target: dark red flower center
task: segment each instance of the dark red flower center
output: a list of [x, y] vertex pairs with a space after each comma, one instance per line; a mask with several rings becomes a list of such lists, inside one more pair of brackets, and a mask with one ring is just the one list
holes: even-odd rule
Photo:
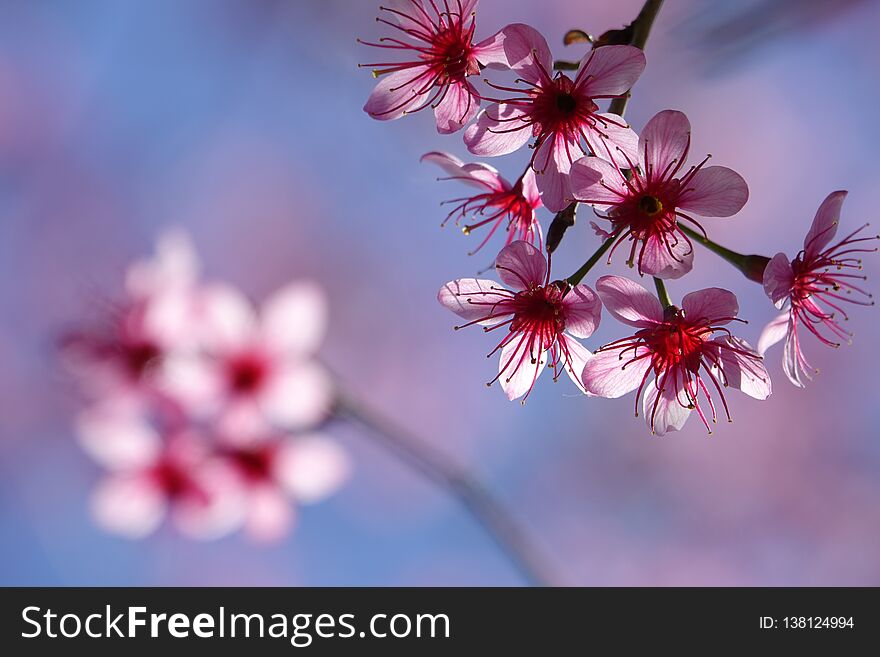
[[547, 348], [565, 328], [565, 317], [563, 303], [563, 291], [555, 284], [520, 291], [516, 294], [513, 301], [514, 311], [514, 318], [510, 326], [511, 332], [529, 331], [540, 337], [543, 348]]
[[229, 457], [245, 478], [250, 481], [261, 481], [272, 478], [272, 474], [275, 450], [273, 445], [264, 445], [248, 449], [243, 448], [230, 451]]
[[147, 341], [143, 341], [124, 345], [120, 349], [121, 355], [121, 359], [125, 368], [133, 378], [137, 379], [141, 378], [144, 374], [161, 356], [161, 349], [156, 345]]
[[227, 374], [230, 389], [235, 393], [244, 395], [251, 394], [259, 390], [266, 380], [269, 369], [268, 363], [262, 355], [254, 353], [244, 353], [230, 360], [227, 365]]

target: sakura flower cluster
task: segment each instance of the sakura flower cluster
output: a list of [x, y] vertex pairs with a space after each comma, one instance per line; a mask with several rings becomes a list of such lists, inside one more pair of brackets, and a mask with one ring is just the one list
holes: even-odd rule
[[185, 235], [172, 231], [161, 238], [155, 258], [133, 264], [127, 272], [123, 299], [102, 312], [91, 325], [67, 335], [62, 348], [87, 403], [75, 423], [82, 448], [106, 471], [92, 498], [93, 517], [103, 529], [130, 538], [141, 538], [157, 530], [166, 518], [186, 537], [213, 539], [241, 529], [260, 541], [283, 538], [295, 522], [298, 506], [323, 499], [341, 486], [350, 470], [347, 455], [321, 428], [333, 409], [335, 391], [331, 379], [314, 357], [325, 332], [326, 306], [322, 291], [310, 282], [293, 282], [274, 293], [257, 308], [233, 286], [200, 280], [198, 261]]
[[[793, 384], [803, 387], [813, 370], [801, 347], [806, 332], [833, 347], [851, 337], [839, 322], [848, 318], [843, 303], [873, 304], [869, 293], [861, 286], [860, 255], [877, 250], [863, 227], [832, 246], [845, 192], [833, 192], [822, 204], [800, 252], [794, 259], [740, 254], [713, 242], [709, 232], [715, 221], [736, 216], [749, 201], [749, 188], [743, 176], [726, 166], [707, 166], [711, 156], [691, 157], [691, 123], [683, 111], [660, 110], [638, 132], [622, 118], [625, 106], [646, 66], [646, 55], [631, 39], [648, 32], [656, 12], [643, 10], [629, 29], [607, 31], [577, 63], [555, 62], [546, 39], [532, 26], [513, 22], [478, 41], [477, 0], [398, 0], [380, 7], [379, 22], [388, 34], [371, 44], [388, 52], [390, 61], [368, 64], [379, 81], [363, 109], [379, 120], [397, 119], [433, 107], [439, 134], [463, 133], [463, 145], [474, 157], [495, 158], [530, 149], [515, 175], [506, 176], [486, 162], [466, 162], [452, 153], [433, 150], [421, 157], [447, 174], [441, 180], [457, 181], [478, 191], [455, 199], [443, 223], [453, 220], [468, 234], [485, 231], [473, 253], [497, 243], [496, 278], [459, 278], [442, 285], [438, 301], [465, 321], [455, 328], [478, 326], [494, 337], [489, 355], [498, 354], [498, 370], [488, 384], [499, 383], [509, 400], [528, 398], [545, 368], [555, 381], [563, 371], [586, 397], [616, 397], [635, 391], [635, 415], [643, 415], [653, 434], [677, 430], [694, 414], [710, 433], [719, 418], [732, 419], [725, 392], [734, 388], [759, 401], [771, 396], [771, 381], [762, 354], [775, 343], [784, 340], [784, 371]], [[683, 278], [712, 253], [739, 268], [749, 280], [763, 283], [767, 296], [783, 312], [765, 328], [756, 350], [738, 334], [743, 323], [734, 293], [715, 287], [689, 292], [676, 305], [667, 294], [666, 281]], [[552, 257], [579, 209], [593, 212], [597, 249], [583, 253], [584, 265], [566, 278], [551, 275]], [[583, 279], [599, 264], [628, 266], [634, 276], [653, 277], [656, 296], [635, 281], [616, 275], [602, 275], [591, 288]], [[582, 341], [590, 339], [601, 322], [602, 306], [630, 335], [588, 348]], [[541, 226], [541, 207], [556, 214], [549, 226]]]

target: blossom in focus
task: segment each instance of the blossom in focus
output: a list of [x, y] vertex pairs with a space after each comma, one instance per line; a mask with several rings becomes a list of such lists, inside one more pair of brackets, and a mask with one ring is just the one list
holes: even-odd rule
[[504, 59], [497, 41], [497, 35], [477, 44], [473, 43], [475, 27], [475, 10], [478, 0], [388, 0], [379, 9], [384, 13], [376, 20], [392, 29], [392, 36], [380, 38], [378, 43], [361, 43], [411, 56], [407, 61], [370, 63], [360, 65], [374, 68], [373, 74], [380, 79], [363, 108], [375, 120], [393, 120], [429, 107], [433, 107], [438, 131], [445, 134], [457, 131], [475, 116], [480, 104], [480, 96], [467, 77], [480, 74], [481, 66], [504, 64]]
[[244, 530], [257, 540], [268, 541], [278, 540], [289, 532], [295, 521], [295, 505], [318, 502], [337, 490], [349, 475], [350, 465], [346, 454], [336, 442], [318, 435], [280, 436], [268, 437], [260, 436], [253, 439], [224, 441], [219, 448], [219, 453], [235, 474], [244, 499]]
[[496, 259], [495, 268], [504, 286], [491, 280], [468, 278], [454, 280], [443, 286], [437, 296], [441, 304], [468, 322], [456, 328], [478, 324], [487, 332], [504, 332], [504, 336], [488, 356], [500, 351], [499, 373], [489, 384], [499, 380], [509, 399], [514, 400], [530, 393], [538, 377], [549, 362], [555, 381], [563, 368], [579, 388], [583, 389], [579, 376], [592, 354], [575, 339], [589, 338], [600, 323], [601, 303], [593, 290], [585, 285], [571, 286], [563, 281], [550, 282], [550, 272], [547, 260], [540, 250], [525, 241], [516, 241], [503, 249]]
[[533, 136], [536, 140], [531, 162], [544, 205], [556, 213], [567, 205], [570, 194], [567, 176], [573, 162], [589, 152], [623, 166], [637, 158], [638, 135], [616, 114], [600, 113], [596, 100], [616, 98], [626, 93], [640, 76], [645, 66], [645, 56], [639, 48], [625, 45], [606, 46], [594, 49], [583, 58], [577, 76], [573, 79], [561, 72], [552, 75], [552, 57], [546, 41], [535, 29], [523, 24], [506, 26], [497, 36], [509, 67], [516, 71], [529, 88], [493, 87], [519, 95], [499, 101], [482, 111], [465, 133], [464, 139], [470, 151], [478, 156], [500, 156], [517, 150]]
[[164, 389], [198, 418], [219, 416], [218, 423], [222, 431], [239, 435], [255, 435], [270, 429], [301, 430], [310, 428], [324, 420], [332, 410], [334, 391], [329, 375], [314, 359], [315, 352], [323, 338], [326, 326], [326, 302], [321, 290], [313, 283], [295, 282], [275, 292], [257, 310], [243, 294], [231, 286], [219, 284], [206, 285], [201, 290], [197, 306], [201, 344], [199, 350], [166, 359], [162, 374]]
[[858, 285], [867, 277], [858, 273], [861, 269], [861, 254], [877, 251], [877, 247], [870, 248], [865, 245], [880, 238], [876, 236], [864, 236], [867, 223], [831, 246], [838, 227], [841, 208], [847, 192], [837, 191], [830, 194], [820, 206], [804, 241], [803, 248], [792, 261], [783, 253], [778, 253], [765, 267], [763, 284], [767, 294], [776, 307], [785, 310], [766, 326], [758, 342], [758, 351], [763, 354], [771, 346], [784, 339], [783, 366], [788, 379], [797, 387], [804, 387], [814, 369], [804, 355], [801, 344], [802, 328], [812, 334], [823, 344], [834, 347], [840, 346], [840, 341], [851, 342], [851, 335], [839, 322], [848, 320], [848, 314], [842, 304], [873, 305], [872, 295]]
[[734, 336], [725, 325], [737, 320], [738, 303], [732, 292], [718, 288], [709, 288], [686, 294], [680, 308], [672, 306], [664, 309], [656, 297], [635, 282], [617, 276], [604, 276], [597, 281], [596, 290], [606, 309], [618, 320], [637, 329], [633, 335], [610, 343], [598, 349], [586, 363], [583, 372], [583, 385], [587, 392], [606, 398], [616, 398], [636, 389], [636, 417], [640, 397], [645, 418], [653, 433], [661, 435], [669, 431], [680, 430], [694, 409], [711, 434], [709, 420], [716, 423], [717, 415], [712, 395], [717, 393], [729, 421], [730, 417], [723, 391], [724, 386], [735, 388], [756, 399], [766, 399], [771, 393], [770, 379], [760, 356], [744, 341]]
[[519, 240], [526, 241], [543, 250], [543, 234], [535, 212], [542, 205], [540, 195], [537, 189], [533, 170], [529, 169], [512, 185], [492, 167], [482, 163], [466, 164], [451, 154], [439, 152], [429, 152], [420, 159], [436, 164], [449, 174], [449, 180], [458, 180], [481, 190], [479, 194], [467, 197], [457, 198], [447, 202], [457, 204], [448, 215], [444, 223], [455, 217], [457, 222], [471, 216], [472, 223], [466, 224], [463, 229], [466, 234], [485, 226], [490, 226], [486, 236], [472, 253], [482, 248], [502, 225], [507, 233], [506, 244]]
[[82, 413], [77, 421], [77, 433], [84, 450], [109, 472], [94, 491], [91, 507], [96, 523], [106, 531], [132, 539], [142, 538], [154, 532], [167, 516], [181, 533], [190, 538], [215, 539], [232, 532], [240, 526], [245, 508], [233, 471], [214, 455], [210, 441], [200, 432], [174, 423], [169, 426], [156, 426], [140, 413], [124, 405], [99, 405]]
[[62, 341], [63, 353], [85, 389], [95, 398], [110, 395], [117, 397], [151, 398], [159, 394], [154, 384], [156, 368], [168, 354], [188, 348], [194, 338], [192, 301], [195, 290], [199, 264], [187, 237], [180, 232], [171, 231], [160, 237], [156, 256], [152, 259], [137, 262], [127, 270], [124, 298], [103, 315], [97, 324], [86, 329], [69, 332]]
[[623, 167], [592, 157], [581, 158], [571, 169], [572, 196], [580, 201], [591, 204], [600, 215], [611, 223], [610, 231], [596, 230], [606, 239], [616, 239], [611, 254], [622, 244], [629, 243], [628, 263], [641, 273], [667, 279], [679, 278], [692, 269], [693, 245], [679, 225], [682, 219], [691, 223], [704, 233], [702, 226], [688, 213], [709, 217], [728, 217], [737, 213], [747, 202], [749, 193], [745, 180], [731, 169], [720, 166], [705, 167], [706, 159], [683, 172], [690, 146], [690, 123], [682, 112], [666, 109], [654, 116], [647, 124], [639, 139], [638, 159], [629, 159]]

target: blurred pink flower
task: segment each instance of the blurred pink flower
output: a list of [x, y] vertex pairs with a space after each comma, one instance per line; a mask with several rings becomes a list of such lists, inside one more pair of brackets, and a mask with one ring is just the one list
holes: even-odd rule
[[157, 428], [135, 409], [114, 404], [92, 408], [81, 414], [76, 425], [80, 441], [88, 454], [110, 471], [96, 489], [92, 499], [92, 512], [97, 524], [107, 531], [132, 539], [143, 538], [156, 530], [168, 515], [177, 529], [190, 538], [215, 539], [233, 531], [241, 525], [245, 507], [233, 471], [213, 455], [212, 445], [201, 434], [190, 429]]
[[471, 215], [474, 223], [465, 226], [464, 230], [468, 235], [475, 229], [492, 224], [486, 236], [472, 253], [482, 248], [503, 224], [507, 233], [506, 244], [520, 239], [543, 249], [543, 235], [536, 214], [536, 209], [542, 206], [540, 195], [536, 186], [534, 173], [530, 168], [512, 185], [491, 166], [481, 163], [464, 164], [461, 160], [448, 153], [438, 152], [428, 152], [420, 160], [435, 163], [450, 175], [449, 180], [459, 180], [482, 190], [480, 194], [468, 197], [456, 198], [446, 203], [459, 203], [448, 215], [444, 223], [455, 216], [457, 221]]
[[594, 157], [583, 157], [572, 166], [570, 179], [573, 198], [591, 205], [613, 224], [609, 232], [597, 230], [605, 239], [617, 239], [611, 253], [626, 240], [631, 243], [628, 263], [637, 266], [639, 273], [670, 279], [679, 278], [692, 269], [693, 245], [677, 223], [681, 219], [687, 220], [704, 232], [702, 226], [684, 211], [711, 217], [727, 217], [737, 213], [745, 204], [749, 195], [747, 183], [739, 174], [728, 168], [719, 166], [703, 167], [709, 156], [680, 177], [676, 177], [686, 163], [690, 144], [690, 123], [683, 112], [666, 109], [654, 116], [647, 124], [639, 139], [638, 158], [628, 159], [624, 168]]
[[333, 386], [327, 371], [314, 360], [314, 354], [323, 338], [326, 326], [326, 302], [322, 292], [315, 284], [297, 281], [277, 291], [262, 304], [259, 314], [245, 296], [230, 286], [216, 284], [203, 286], [197, 302], [201, 345], [198, 351], [177, 354], [165, 360], [161, 376], [164, 390], [177, 399], [196, 417], [219, 417], [218, 422], [222, 432], [246, 435], [256, 435], [272, 428], [301, 430], [316, 425], [330, 414], [334, 400]]
[[858, 305], [874, 305], [870, 294], [856, 285], [853, 281], [866, 280], [865, 276], [852, 272], [861, 270], [861, 261], [857, 254], [876, 252], [877, 248], [865, 248], [864, 243], [880, 239], [878, 236], [860, 236], [868, 224], [862, 226], [834, 245], [829, 246], [837, 231], [842, 204], [846, 196], [847, 191], [837, 191], [830, 194], [819, 207], [810, 229], [805, 238], [803, 248], [791, 262], [784, 253], [778, 253], [768, 264], [764, 273], [764, 289], [777, 308], [786, 310], [766, 326], [758, 342], [758, 350], [762, 355], [772, 345], [785, 338], [783, 361], [784, 371], [791, 382], [798, 387], [804, 387], [812, 368], [802, 351], [798, 327], [803, 326], [824, 344], [833, 347], [841, 346], [837, 339], [851, 341], [851, 334], [840, 325], [840, 318], [847, 321], [848, 315], [840, 303], [846, 302]]
[[588, 338], [600, 323], [601, 304], [592, 289], [585, 285], [570, 286], [561, 281], [551, 283], [548, 263], [541, 251], [525, 241], [516, 241], [503, 249], [497, 257], [495, 266], [499, 276], [508, 289], [493, 281], [469, 278], [452, 281], [441, 288], [437, 298], [442, 305], [468, 321], [463, 326], [481, 324], [487, 332], [508, 327], [508, 333], [488, 356], [500, 350], [499, 373], [489, 384], [499, 380], [510, 401], [529, 394], [548, 360], [557, 380], [562, 366], [577, 386], [583, 390], [579, 377], [585, 363], [592, 355], [574, 338]]
[[637, 136], [619, 115], [599, 112], [596, 100], [614, 98], [626, 93], [638, 79], [645, 67], [645, 56], [640, 49], [631, 46], [617, 45], [597, 48], [585, 55], [574, 81], [562, 72], [552, 74], [553, 60], [546, 40], [532, 27], [522, 24], [513, 24], [504, 28], [498, 35], [507, 63], [531, 88], [493, 87], [521, 95], [499, 101], [480, 113], [476, 121], [465, 133], [464, 139], [470, 151], [478, 156], [500, 156], [517, 150], [532, 137], [536, 137], [536, 147], [530, 162], [537, 174], [537, 185], [543, 196], [543, 202], [552, 212], [560, 211], [567, 205], [570, 194], [567, 178], [572, 162], [589, 152], [623, 166], [637, 157]]
[[255, 539], [266, 541], [278, 540], [287, 534], [295, 521], [295, 504], [306, 504], [319, 501], [336, 491], [349, 475], [350, 466], [346, 453], [333, 441], [319, 435], [304, 435], [295, 437], [282, 436], [241, 441], [233, 441], [228, 445], [220, 448], [220, 453], [232, 467], [238, 478], [245, 498], [245, 510], [244, 528]]
[[[716, 411], [705, 378], [715, 387], [730, 421], [722, 387], [733, 387], [756, 399], [766, 399], [771, 393], [770, 379], [760, 358], [746, 342], [733, 336], [724, 325], [737, 320], [738, 303], [732, 292], [717, 288], [709, 288], [690, 293], [683, 298], [681, 308], [663, 308], [657, 298], [635, 282], [617, 276], [603, 276], [597, 282], [597, 292], [607, 310], [620, 321], [639, 330], [632, 336], [615, 341], [598, 349], [586, 363], [583, 372], [583, 385], [588, 392], [605, 398], [616, 398], [636, 389], [636, 416], [638, 416], [638, 400], [648, 384], [643, 400], [643, 413], [653, 433], [662, 435], [668, 431], [681, 429], [694, 409], [711, 434], [710, 424], [699, 403], [701, 393], [710, 407], [712, 421], [716, 423]], [[653, 386], [647, 383], [652, 374], [655, 378]]]
[[126, 296], [108, 315], [101, 318], [102, 324], [87, 330], [69, 332], [62, 341], [62, 350], [88, 392], [95, 397], [107, 396], [155, 399], [161, 393], [157, 390], [155, 374], [160, 363], [171, 353], [191, 346], [194, 339], [192, 305], [199, 265], [187, 237], [180, 232], [170, 231], [159, 239], [156, 258], [135, 263], [127, 273], [125, 287]]
[[394, 36], [381, 38], [378, 43], [360, 42], [370, 46], [406, 52], [415, 58], [409, 61], [361, 64], [368, 67], [379, 67], [372, 72], [380, 79], [363, 108], [373, 119], [390, 120], [433, 106], [438, 132], [452, 133], [462, 128], [476, 113], [480, 104], [480, 96], [467, 77], [479, 74], [481, 65], [504, 64], [504, 59], [496, 35], [474, 46], [475, 10], [478, 0], [444, 0], [439, 4], [433, 0], [389, 0], [379, 9], [387, 13], [388, 18], [380, 17], [376, 20], [395, 29]]

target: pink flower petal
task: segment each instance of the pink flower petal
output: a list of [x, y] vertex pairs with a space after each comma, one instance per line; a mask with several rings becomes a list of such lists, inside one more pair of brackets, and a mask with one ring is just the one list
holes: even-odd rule
[[802, 366], [802, 362], [803, 357], [800, 345], [800, 338], [797, 331], [797, 327], [796, 323], [792, 322], [791, 328], [788, 332], [784, 346], [783, 357], [783, 369], [792, 384], [800, 388], [805, 388], [807, 383], [811, 378], [810, 374]]
[[536, 286], [544, 285], [546, 281], [547, 269], [546, 259], [542, 252], [528, 242], [520, 240], [512, 243], [504, 248], [497, 257], [495, 265], [499, 276], [504, 284], [514, 290], [521, 290]]
[[658, 234], [651, 234], [645, 242], [643, 251], [639, 253], [637, 263], [641, 271], [645, 274], [668, 280], [677, 279], [691, 271], [693, 266], [694, 248], [680, 234], [667, 234], [666, 239], [670, 241], [669, 246]]
[[787, 311], [782, 313], [768, 323], [763, 330], [759, 338], [757, 345], [757, 352], [763, 356], [769, 348], [785, 338], [788, 334], [791, 328], [790, 319], [790, 313]]
[[474, 321], [491, 315], [495, 315], [489, 319], [480, 322], [481, 325], [492, 325], [504, 320], [505, 316], [509, 313], [508, 304], [513, 295], [498, 293], [503, 289], [498, 283], [489, 280], [466, 278], [449, 282], [442, 287], [438, 294], [438, 301], [446, 308], [468, 321]]
[[191, 474], [197, 482], [200, 491], [177, 499], [171, 510], [172, 520], [179, 531], [187, 537], [200, 540], [214, 540], [230, 533], [240, 527], [245, 517], [245, 495], [239, 486], [236, 474], [229, 467], [217, 462], [200, 466]]
[[188, 287], [196, 282], [200, 264], [189, 237], [182, 229], [172, 229], [162, 233], [158, 240], [155, 258], [137, 262], [129, 268], [126, 274], [126, 288], [136, 298], [145, 298], [175, 288]]
[[96, 524], [104, 530], [129, 539], [140, 539], [150, 534], [158, 528], [166, 512], [166, 502], [164, 496], [148, 477], [137, 474], [114, 475], [102, 481], [94, 491], [91, 502], [91, 511]]
[[291, 502], [282, 491], [273, 486], [264, 484], [253, 487], [248, 496], [245, 530], [250, 537], [259, 542], [268, 543], [276, 542], [288, 535], [292, 528], [296, 514]]
[[476, 57], [483, 65], [500, 64], [517, 71], [523, 79], [536, 83], [543, 79], [541, 67], [546, 71], [552, 71], [552, 55], [545, 39], [538, 31], [528, 25], [517, 23], [508, 25], [491, 37], [476, 46]]
[[602, 304], [597, 294], [588, 286], [584, 284], [579, 284], [572, 288], [563, 299], [563, 304], [565, 316], [565, 331], [575, 337], [585, 339], [592, 335], [600, 323]]
[[[644, 379], [651, 365], [651, 358], [645, 355], [650, 353], [645, 347], [640, 347], [623, 353], [621, 349], [597, 350], [586, 363], [582, 373], [582, 382], [587, 393], [606, 398], [618, 398], [638, 388]], [[637, 359], [638, 356], [646, 356]]]
[[622, 127], [618, 125], [623, 119], [615, 114], [603, 113], [594, 115], [597, 119], [596, 128], [585, 130], [588, 145], [592, 153], [596, 156], [611, 162], [620, 168], [629, 168], [631, 163], [638, 163], [639, 137], [631, 127]]
[[204, 287], [198, 301], [198, 310], [203, 340], [210, 349], [224, 350], [241, 346], [252, 340], [256, 333], [257, 323], [256, 312], [246, 297], [230, 286], [216, 284]]
[[335, 399], [335, 393], [333, 383], [326, 371], [316, 364], [302, 363], [286, 363], [274, 372], [267, 389], [260, 397], [260, 405], [269, 420], [278, 426], [291, 429], [298, 429], [310, 427], [324, 420], [330, 411]]
[[121, 470], [143, 468], [155, 461], [161, 450], [161, 438], [155, 430], [135, 408], [123, 407], [113, 404], [105, 403], [80, 413], [76, 421], [77, 437], [85, 452], [101, 465], [112, 470]]
[[499, 371], [501, 372], [500, 383], [508, 398], [512, 401], [526, 394], [533, 386], [546, 364], [547, 359], [545, 353], [532, 353], [528, 345], [528, 339], [517, 336], [502, 349], [499, 362]]
[[651, 177], [658, 177], [667, 171], [671, 171], [685, 158], [690, 142], [691, 128], [688, 118], [684, 113], [674, 110], [664, 110], [655, 115], [646, 125], [640, 137], [639, 146], [639, 156], [642, 170], [646, 172], [651, 171]]
[[756, 355], [756, 353], [745, 340], [730, 336], [725, 336], [712, 340], [716, 343], [733, 347], [736, 351], [721, 347], [717, 349], [717, 354], [725, 380], [729, 386], [736, 389], [753, 398], [761, 400], [767, 399], [772, 392], [771, 379], [763, 363], [747, 357], [737, 351], [746, 351]]
[[733, 318], [737, 316], [739, 309], [737, 298], [733, 293], [725, 289], [713, 287], [694, 291], [684, 296], [681, 305], [686, 317], [689, 322], [710, 322], [715, 326], [727, 324]]
[[828, 195], [819, 208], [804, 241], [805, 260], [810, 260], [822, 251], [831, 241], [836, 234], [843, 202], [847, 196], [847, 191], [835, 191]]
[[794, 273], [788, 257], [783, 253], [778, 253], [770, 260], [765, 269], [763, 279], [763, 286], [766, 293], [777, 308], [781, 309], [789, 299], [794, 283]]
[[430, 69], [426, 66], [419, 66], [382, 75], [363, 108], [372, 118], [379, 120], [392, 120], [400, 118], [408, 111], [417, 109], [431, 97], [423, 95], [431, 88], [425, 88], [431, 78]]
[[675, 385], [671, 380], [674, 375], [670, 374], [661, 393], [659, 392], [656, 385], [648, 385], [643, 400], [643, 413], [649, 427], [653, 427], [653, 432], [657, 435], [663, 435], [668, 432], [680, 430], [690, 416], [691, 411], [687, 406], [687, 400], [677, 398]]
[[523, 109], [517, 106], [508, 104], [496, 104], [488, 107], [479, 114], [475, 123], [468, 127], [464, 134], [464, 141], [470, 152], [480, 156], [498, 156], [512, 153], [524, 145], [529, 139], [532, 134], [528, 124], [524, 121], [525, 113]]
[[651, 327], [663, 321], [663, 309], [657, 297], [649, 292], [642, 286], [626, 278], [615, 276], [603, 276], [596, 281], [596, 290], [605, 307], [617, 320], [634, 327], [643, 328]]
[[471, 84], [467, 80], [460, 83], [450, 84], [439, 104], [435, 107], [434, 111], [438, 132], [442, 134], [451, 134], [461, 129], [477, 114], [480, 104], [480, 98]]
[[311, 503], [321, 500], [336, 491], [350, 475], [351, 463], [347, 454], [337, 442], [317, 435], [297, 437], [286, 441], [277, 457], [274, 473], [283, 487], [300, 503]]
[[466, 164], [460, 159], [449, 153], [435, 151], [424, 154], [420, 160], [422, 162], [430, 162], [442, 168], [451, 178], [485, 191], [502, 191], [510, 188], [509, 184], [494, 167], [481, 163]]
[[695, 174], [687, 184], [687, 188], [679, 198], [679, 208], [707, 217], [729, 217], [739, 212], [748, 200], [749, 192], [746, 181], [736, 172], [726, 167], [718, 166], [704, 167]]
[[628, 91], [638, 79], [646, 65], [645, 56], [641, 49], [626, 45], [611, 45], [594, 49], [585, 56], [575, 83], [579, 90], [590, 96], [620, 95]]
[[564, 363], [564, 367], [569, 377], [582, 393], [588, 394], [583, 384], [582, 374], [588, 360], [592, 359], [592, 353], [578, 341], [562, 334], [558, 339], [559, 343], [559, 347], [567, 357]]
[[522, 179], [522, 195], [529, 203], [534, 210], [542, 206], [541, 193], [537, 186], [534, 169], [529, 168], [524, 175]]
[[577, 160], [572, 166], [570, 173], [570, 184], [573, 197], [584, 202], [589, 202], [597, 209], [604, 212], [625, 198], [629, 196], [623, 175], [617, 167], [599, 157], [588, 156]]
[[327, 322], [327, 303], [325, 294], [319, 286], [310, 282], [295, 282], [278, 290], [267, 298], [263, 305], [261, 315], [262, 321], [261, 332], [264, 343], [274, 355], [283, 354], [301, 356], [313, 354], [320, 345], [325, 335]]

